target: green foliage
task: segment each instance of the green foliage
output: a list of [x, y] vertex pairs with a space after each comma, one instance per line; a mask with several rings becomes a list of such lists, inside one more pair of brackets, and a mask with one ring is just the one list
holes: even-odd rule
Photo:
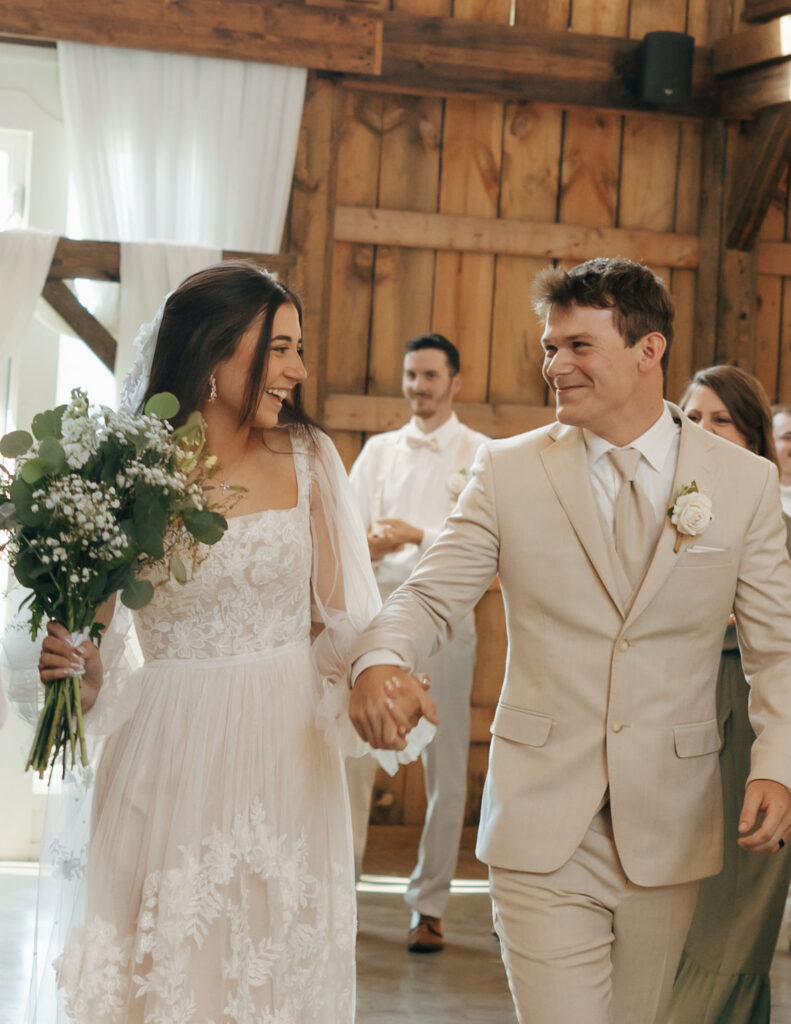
[[152, 583], [147, 580], [133, 580], [125, 586], [121, 592], [121, 600], [124, 605], [132, 610], [136, 610], [142, 608], [150, 602], [154, 593], [154, 588]]
[[0, 454], [7, 458], [16, 458], [20, 457], [28, 452], [33, 443], [33, 437], [27, 431], [17, 430], [9, 433], [0, 439]]
[[208, 510], [193, 509], [183, 511], [183, 519], [185, 527], [196, 540], [202, 543], [211, 545], [219, 541], [227, 529], [227, 522], [223, 516]]
[[61, 405], [52, 410], [46, 410], [34, 416], [32, 423], [32, 430], [35, 438], [41, 441], [47, 438], [61, 439], [62, 435], [62, 423], [63, 415], [67, 407], [65, 405]]
[[161, 419], [170, 419], [178, 413], [180, 404], [176, 396], [169, 392], [162, 392], [152, 396], [145, 405], [144, 411], [146, 415], [155, 416]]

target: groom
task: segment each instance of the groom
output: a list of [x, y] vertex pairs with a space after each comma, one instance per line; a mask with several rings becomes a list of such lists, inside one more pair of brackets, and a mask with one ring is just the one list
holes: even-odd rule
[[509, 649], [503, 689], [496, 709], [477, 853], [489, 865], [495, 923], [519, 1020], [534, 1024], [652, 1024], [662, 1020], [701, 878], [721, 870], [722, 816], [715, 689], [722, 639], [732, 608], [735, 613], [745, 671], [752, 685], [750, 717], [756, 736], [738, 835], [725, 838], [757, 853], [773, 853], [791, 834], [791, 603], [791, 580], [775, 465], [697, 428], [663, 398], [663, 373], [673, 335], [673, 305], [661, 282], [644, 266], [622, 259], [595, 259], [570, 270], [549, 269], [536, 281], [536, 307], [545, 324], [543, 373], [556, 398], [558, 424], [482, 446], [460, 503], [429, 552], [360, 638], [355, 653], [351, 716], [358, 730], [373, 746], [401, 748], [405, 731], [423, 714], [434, 719], [433, 704], [407, 670], [426, 661], [499, 573], [507, 614]]

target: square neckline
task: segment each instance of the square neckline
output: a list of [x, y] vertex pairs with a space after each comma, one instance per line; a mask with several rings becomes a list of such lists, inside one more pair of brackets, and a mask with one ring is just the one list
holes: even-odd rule
[[294, 434], [290, 432], [289, 440], [291, 445], [290, 456], [292, 460], [297, 486], [297, 500], [293, 506], [265, 508], [238, 515], [228, 515], [224, 517], [229, 525], [233, 522], [256, 518], [272, 513], [282, 513], [295, 512], [301, 507], [303, 500], [304, 483], [302, 479], [302, 458], [306, 453], [304, 448], [298, 443]]

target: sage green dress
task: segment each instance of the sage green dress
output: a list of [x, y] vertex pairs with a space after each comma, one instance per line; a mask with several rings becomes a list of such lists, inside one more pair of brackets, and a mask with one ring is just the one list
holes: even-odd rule
[[750, 750], [754, 737], [747, 712], [749, 688], [742, 670], [734, 626], [727, 627], [718, 679], [717, 701], [718, 717], [723, 744], [720, 754], [724, 803], [724, 865], [720, 875], [702, 880], [698, 901], [675, 982], [667, 1024], [769, 1024], [771, 999], [769, 973], [784, 913], [791, 874], [791, 844], [775, 855], [764, 856], [747, 853], [737, 845], [737, 827], [750, 765]]

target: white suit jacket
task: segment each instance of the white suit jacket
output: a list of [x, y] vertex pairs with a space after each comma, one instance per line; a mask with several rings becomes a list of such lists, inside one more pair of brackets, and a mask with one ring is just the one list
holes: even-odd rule
[[722, 809], [715, 688], [722, 643], [730, 611], [735, 609], [745, 672], [752, 686], [751, 720], [757, 736], [752, 753], [752, 777], [773, 779], [791, 787], [791, 576], [776, 468], [768, 461], [701, 430], [670, 405], [682, 431], [671, 499], [692, 480], [712, 499], [714, 520], [699, 538], [685, 537], [675, 553], [676, 530], [667, 518], [643, 581], [628, 608], [619, 596], [611, 541], [605, 536], [591, 485], [581, 429], [556, 424], [510, 439], [488, 442], [479, 451], [471, 478], [445, 528], [405, 584], [396, 591], [357, 642], [354, 658], [379, 647], [395, 651], [407, 665], [418, 665], [444, 641], [453, 622], [473, 607], [495, 575], [499, 573], [506, 614], [508, 653], [504, 680], [493, 723], [489, 770], [484, 791], [477, 854], [491, 866], [545, 873], [559, 868], [576, 850], [608, 787], [615, 841], [627, 877], [644, 887], [673, 884], [717, 873], [722, 859]]

